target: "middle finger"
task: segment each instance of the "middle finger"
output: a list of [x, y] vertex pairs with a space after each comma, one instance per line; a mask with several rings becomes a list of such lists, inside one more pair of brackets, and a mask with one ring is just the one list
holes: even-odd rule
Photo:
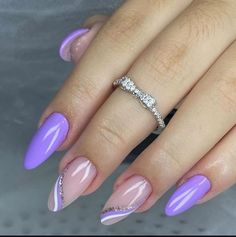
[[[229, 3], [225, 2], [220, 6], [216, 5], [214, 1], [196, 1], [181, 14], [169, 27], [165, 29], [141, 55], [133, 65], [128, 73], [134, 80], [138, 86], [158, 99], [160, 112], [165, 117], [168, 113], [181, 99], [190, 89], [221, 53], [235, 38], [234, 26], [229, 17], [233, 12]], [[87, 162], [84, 166], [84, 173], [77, 178], [90, 180], [83, 185], [83, 192], [89, 193], [97, 189], [134, 147], [140, 143], [155, 127], [156, 123], [151, 114], [147, 111], [145, 112], [135, 99], [131, 98], [129, 94], [117, 88], [96, 113], [78, 140], [65, 156], [61, 164], [61, 170], [70, 162], [77, 157], [82, 155], [92, 162], [93, 168]], [[65, 199], [65, 206], [75, 199], [77, 194], [81, 194], [81, 192], [64, 193]], [[224, 10], [228, 14], [221, 14]], [[91, 169], [92, 176], [88, 174]], [[81, 163], [76, 160], [81, 168]], [[79, 184], [78, 189], [82, 189]]]

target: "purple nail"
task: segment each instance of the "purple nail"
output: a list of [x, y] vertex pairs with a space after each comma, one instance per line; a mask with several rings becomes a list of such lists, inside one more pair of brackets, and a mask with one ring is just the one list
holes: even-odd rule
[[58, 113], [54, 113], [49, 116], [41, 126], [33, 137], [26, 153], [24, 163], [24, 167], [27, 169], [32, 169], [37, 167], [38, 166], [50, 157], [57, 148], [62, 144], [66, 137], [69, 129], [69, 124], [67, 120], [62, 114]]
[[211, 184], [208, 178], [202, 175], [196, 175], [191, 178], [181, 185], [175, 192], [171, 197], [166, 206], [165, 211], [166, 215], [170, 216], [174, 216], [183, 212], [192, 207], [196, 202], [204, 197], [206, 193], [210, 190], [211, 186]]
[[72, 42], [78, 37], [81, 36], [89, 31], [89, 29], [85, 28], [81, 28], [79, 29], [74, 31], [65, 37], [61, 44], [59, 51], [60, 56], [63, 60], [67, 61], [71, 61], [70, 47]]

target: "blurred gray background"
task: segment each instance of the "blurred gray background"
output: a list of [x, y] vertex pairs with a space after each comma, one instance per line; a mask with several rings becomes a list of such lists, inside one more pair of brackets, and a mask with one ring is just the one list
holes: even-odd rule
[[122, 165], [113, 176], [106, 181], [100, 190], [87, 197], [82, 197], [69, 207], [58, 214], [50, 213], [47, 209], [47, 202], [48, 194], [57, 176], [57, 165], [62, 154], [57, 154], [37, 170], [25, 171], [22, 164], [25, 149], [36, 127], [37, 120], [43, 110], [55, 93], [72, 68], [72, 65], [64, 62], [58, 57], [58, 48], [61, 41], [66, 34], [79, 27], [81, 22], [87, 17], [96, 13], [110, 13], [119, 5], [121, 1], [95, 0], [0, 0], [0, 132], [0, 155], [1, 159], [0, 178], [1, 193], [0, 198], [0, 234], [110, 234], [124, 234], [128, 235], [135, 234], [157, 235], [170, 234], [236, 234], [236, 205], [235, 201], [236, 191], [235, 186], [208, 203], [194, 208], [182, 215], [172, 218], [167, 218], [163, 213], [164, 206], [170, 193], [166, 194], [151, 210], [143, 214], [135, 214], [119, 224], [107, 227], [99, 224], [99, 211], [111, 192], [112, 183], [119, 173], [125, 168], [126, 164]]

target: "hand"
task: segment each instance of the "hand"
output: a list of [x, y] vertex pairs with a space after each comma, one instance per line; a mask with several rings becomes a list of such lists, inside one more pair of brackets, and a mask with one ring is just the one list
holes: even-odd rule
[[173, 118], [155, 141], [150, 144], [117, 180], [114, 189], [101, 214], [101, 221], [105, 224], [112, 224], [123, 219], [133, 212], [141, 212], [148, 209], [173, 185], [177, 182], [178, 187], [166, 207], [166, 214], [172, 216], [181, 213], [197, 203], [205, 202], [234, 184], [236, 180], [236, 163], [235, 159], [236, 149], [236, 130], [234, 126], [236, 119], [236, 1], [178, 0], [164, 1], [128, 0], [109, 18], [99, 16], [89, 20], [82, 29], [72, 34], [63, 42], [60, 52], [63, 59], [74, 62], [76, 67], [42, 115], [39, 129], [33, 138], [25, 156], [25, 168], [30, 169], [35, 168], [46, 160], [57, 149], [69, 149], [60, 164], [60, 174], [49, 198], [49, 210], [57, 211], [67, 206], [81, 195], [86, 195], [95, 191], [131, 151], [136, 146], [156, 128], [157, 124], [152, 113], [142, 107], [134, 97], [119, 88], [113, 90], [112, 82], [126, 74], [130, 76], [137, 86], [157, 99], [159, 111], [164, 118], [178, 103], [180, 107]]

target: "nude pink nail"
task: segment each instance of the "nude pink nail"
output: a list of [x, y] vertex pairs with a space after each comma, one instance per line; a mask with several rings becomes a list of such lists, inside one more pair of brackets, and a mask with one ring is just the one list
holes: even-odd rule
[[96, 175], [96, 169], [94, 165], [87, 158], [83, 157], [78, 157], [71, 162], [62, 172], [59, 176], [51, 192], [49, 197], [48, 206], [49, 210], [55, 212], [60, 210], [64, 208], [70, 204], [76, 199], [87, 189], [94, 179]]
[[152, 192], [152, 188], [149, 182], [145, 178], [141, 176], [135, 175], [130, 178], [120, 185], [110, 197], [106, 203], [101, 213], [101, 223], [105, 225], [110, 225], [118, 222], [124, 219], [129, 215], [139, 208], [147, 199]]
[[72, 32], [65, 37], [62, 42], [59, 51], [60, 57], [65, 61], [71, 61], [71, 55], [70, 51], [71, 45], [76, 38], [80, 37], [85, 34], [90, 30], [86, 28], [81, 28]]
[[65, 61], [71, 61], [76, 64], [77, 63], [78, 63], [80, 59], [85, 52], [92, 41], [95, 37], [99, 30], [102, 26], [105, 23], [101, 22], [97, 22], [90, 28], [81, 28], [77, 30], [74, 31], [67, 36], [65, 38], [61, 44], [59, 51], [60, 57]]

